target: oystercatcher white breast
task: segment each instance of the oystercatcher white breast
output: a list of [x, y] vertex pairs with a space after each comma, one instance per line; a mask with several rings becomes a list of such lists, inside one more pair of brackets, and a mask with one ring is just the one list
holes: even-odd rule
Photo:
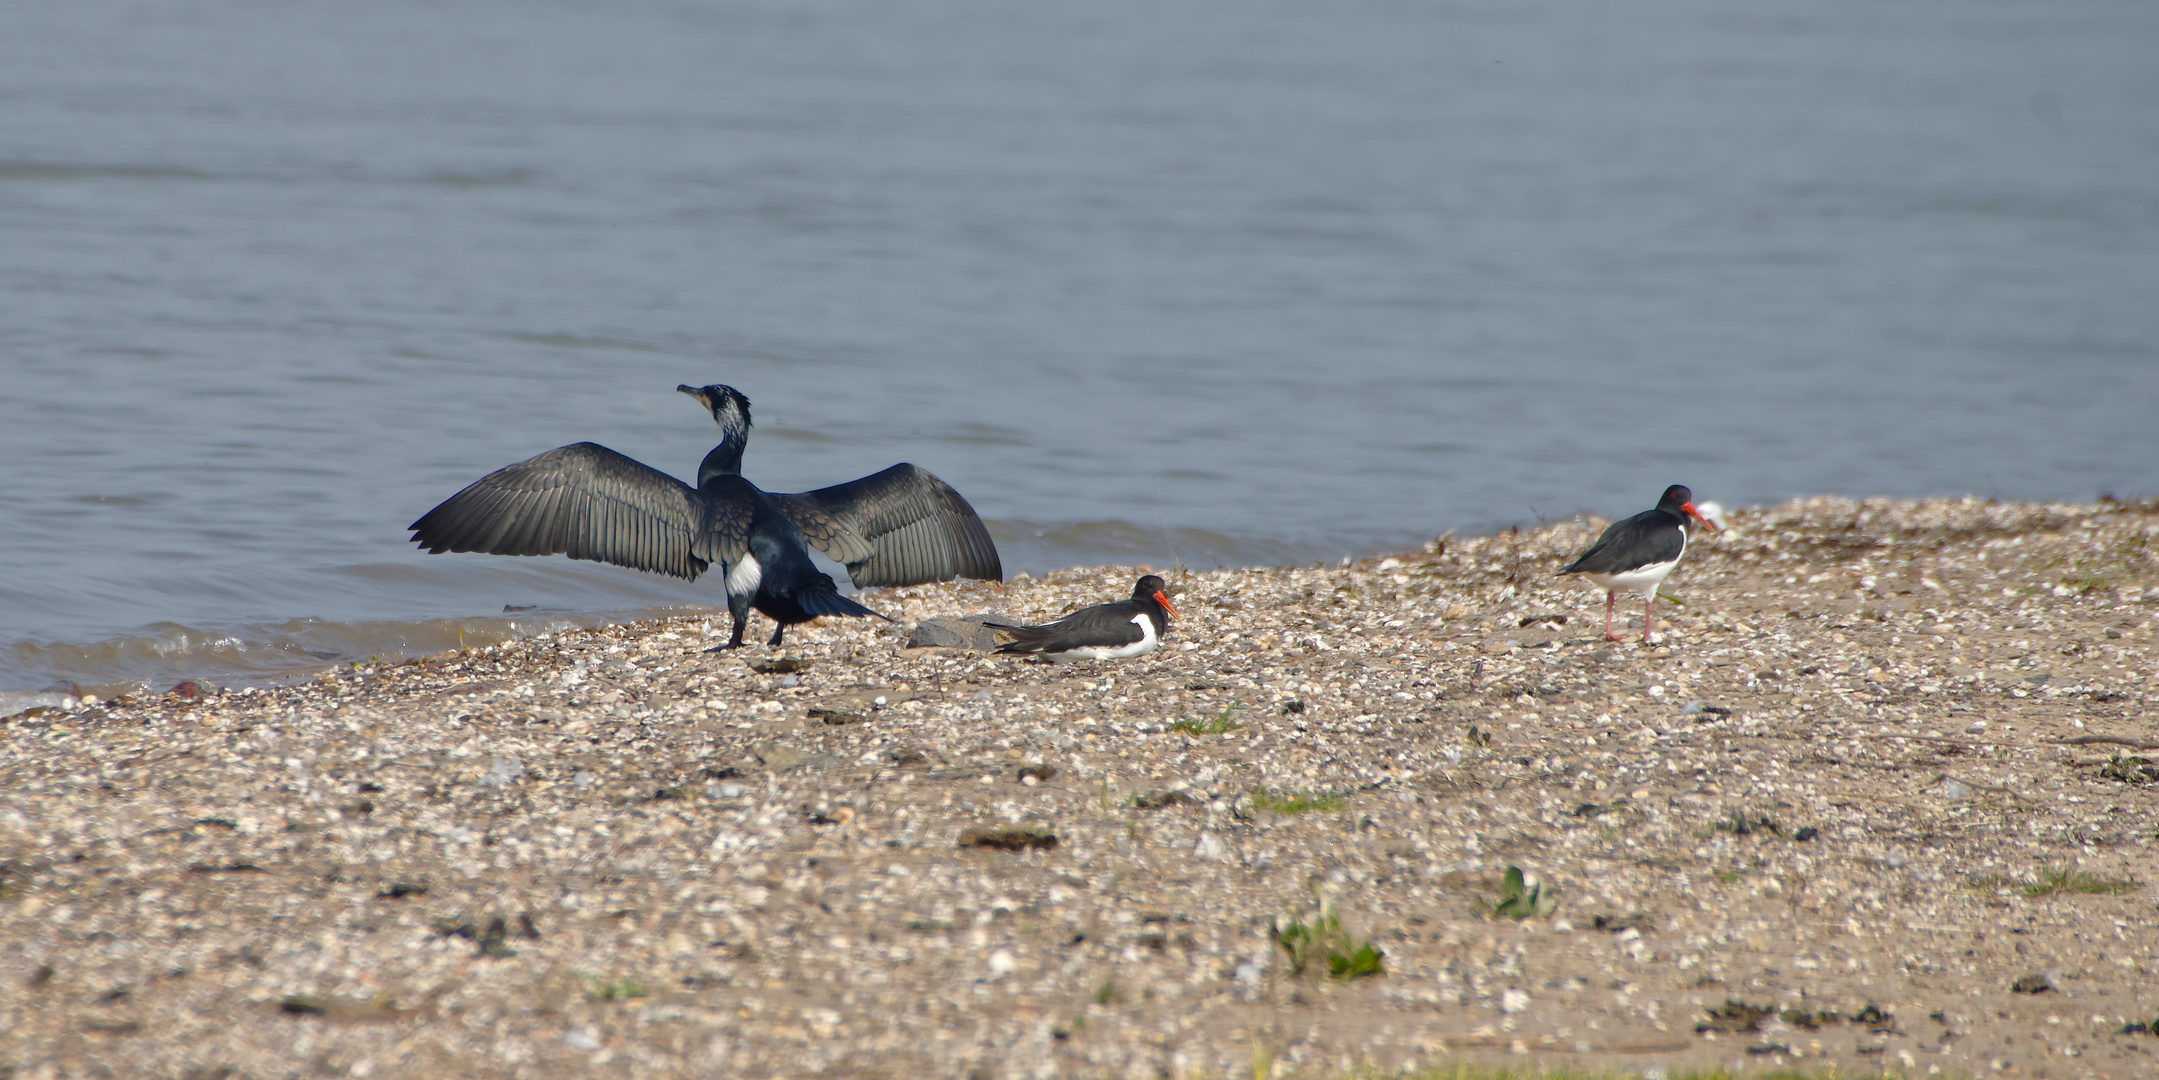
[[1130, 600], [1084, 608], [1055, 622], [1032, 626], [985, 623], [1013, 639], [997, 648], [998, 653], [1041, 656], [1056, 661], [1134, 658], [1152, 651], [1159, 645], [1168, 628], [1168, 620], [1178, 614], [1166, 595], [1166, 581], [1150, 574], [1138, 579]]
[[1612, 625], [1616, 596], [1621, 592], [1636, 593], [1646, 598], [1642, 641], [1650, 640], [1650, 614], [1659, 584], [1675, 569], [1687, 549], [1690, 521], [1715, 532], [1715, 527], [1694, 508], [1688, 487], [1674, 485], [1666, 489], [1655, 508], [1613, 523], [1602, 533], [1597, 542], [1559, 574], [1580, 574], [1607, 591], [1606, 640], [1625, 640], [1613, 632]]

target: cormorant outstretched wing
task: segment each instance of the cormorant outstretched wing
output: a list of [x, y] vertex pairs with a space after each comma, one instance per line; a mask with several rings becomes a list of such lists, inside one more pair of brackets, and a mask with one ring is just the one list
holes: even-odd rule
[[854, 481], [798, 494], [770, 494], [770, 498], [811, 544], [846, 566], [857, 587], [902, 586], [961, 577], [1002, 580], [1001, 562], [985, 525], [962, 495], [934, 475], [909, 463], [903, 463]]
[[582, 442], [555, 449], [488, 474], [437, 506], [411, 525], [412, 539], [432, 552], [476, 552], [504, 555], [568, 554], [569, 558], [602, 562], [694, 580], [709, 564], [693, 551], [693, 533], [707, 525], [695, 489], [677, 479], [596, 443]]

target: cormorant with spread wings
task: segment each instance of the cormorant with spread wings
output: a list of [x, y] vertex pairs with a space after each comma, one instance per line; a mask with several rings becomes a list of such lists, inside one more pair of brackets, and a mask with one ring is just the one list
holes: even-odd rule
[[961, 494], [927, 471], [906, 462], [851, 482], [797, 494], [765, 493], [739, 474], [751, 422], [748, 399], [729, 385], [676, 388], [704, 403], [722, 430], [722, 441], [703, 458], [695, 487], [598, 444], [581, 441], [492, 472], [443, 502], [411, 525], [412, 539], [432, 553], [473, 552], [507, 555], [565, 555], [695, 580], [711, 563], [722, 566], [733, 626], [728, 648], [740, 646], [748, 611], [753, 607], [780, 623], [768, 644], [779, 646], [786, 627], [822, 615], [883, 616], [839, 594], [830, 577], [814, 568], [805, 542], [844, 564], [857, 587], [908, 585], [963, 577], [1002, 580], [1001, 562], [983, 523]]

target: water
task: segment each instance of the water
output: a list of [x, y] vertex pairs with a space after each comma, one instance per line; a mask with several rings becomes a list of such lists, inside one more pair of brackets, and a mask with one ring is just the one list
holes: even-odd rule
[[911, 459], [954, 483], [991, 520], [1011, 572], [1099, 562], [1278, 563], [1386, 551], [1454, 530], [1644, 509], [1672, 481], [1733, 506], [1819, 493], [2066, 499], [2159, 492], [2159, 63], [2159, 7], [2140, 0], [1805, 2], [1176, 3], [996, 4], [549, 2], [140, 4], [94, 0], [10, 8], [0, 55], [0, 644], [0, 707], [55, 687], [255, 680], [298, 669], [713, 601], [713, 589], [582, 563], [417, 554], [401, 527], [490, 469], [583, 438], [689, 477], [715, 430], [675, 384], [730, 381], [756, 405], [746, 474], [769, 489], [802, 491]]

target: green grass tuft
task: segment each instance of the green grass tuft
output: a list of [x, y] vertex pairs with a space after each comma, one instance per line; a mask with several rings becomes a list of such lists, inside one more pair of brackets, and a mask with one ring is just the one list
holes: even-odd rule
[[1191, 735], [1221, 735], [1240, 729], [1242, 725], [1235, 722], [1234, 717], [1237, 707], [1234, 703], [1224, 707], [1219, 714], [1203, 720], [1194, 720], [1183, 716], [1181, 705], [1179, 718], [1168, 725], [1166, 730]]
[[1330, 812], [1342, 809], [1347, 805], [1347, 800], [1343, 797], [1304, 793], [1277, 796], [1263, 786], [1254, 789], [1250, 801], [1253, 808], [1286, 816], [1315, 811]]
[[601, 1002], [614, 1002], [646, 997], [649, 991], [645, 984], [633, 975], [616, 981], [608, 981], [592, 976], [586, 978], [588, 999]]
[[[1639, 1069], [1591, 1070], [1499, 1067], [1474, 1065], [1460, 1062], [1411, 1070], [1389, 1070], [1369, 1066], [1326, 1074], [1329, 1080], [1637, 1080], [1645, 1074]], [[1671, 1080], [1901, 1080], [1906, 1074], [1889, 1072], [1850, 1073], [1833, 1066], [1814, 1070], [1789, 1069], [1749, 1070], [1741, 1074], [1719, 1068], [1677, 1071], [1665, 1074]]]
[[2100, 770], [2099, 775], [2103, 778], [2137, 785], [2159, 783], [2159, 765], [2149, 758], [2116, 751]]
[[1558, 902], [1558, 890], [1539, 882], [1531, 882], [1519, 867], [1511, 865], [1505, 869], [1500, 898], [1488, 908], [1491, 914], [1520, 921], [1533, 917], [1547, 917], [1555, 910]]
[[1299, 917], [1285, 922], [1277, 920], [1271, 935], [1287, 955], [1292, 977], [1298, 977], [1317, 966], [1324, 966], [1329, 977], [1343, 981], [1385, 974], [1383, 953], [1368, 939], [1358, 946], [1343, 927], [1323, 888], [1315, 883], [1313, 890], [1319, 909], [1316, 916], [1310, 923]]
[[2104, 878], [2071, 865], [2056, 868], [2043, 868], [2034, 876], [2014, 879], [1998, 875], [1974, 875], [1966, 880], [1970, 887], [1981, 889], [2012, 888], [2031, 898], [2071, 894], [2094, 895], [2118, 895], [2138, 889], [2142, 884], [2132, 879], [2116, 879]]
[[2129, 892], [2139, 887], [2139, 883], [2133, 880], [2104, 878], [2071, 866], [2057, 868], [2041, 870], [2037, 877], [2024, 885], [2022, 891], [2028, 896], [2038, 897], [2068, 893], [2092, 895], [2116, 895]]

